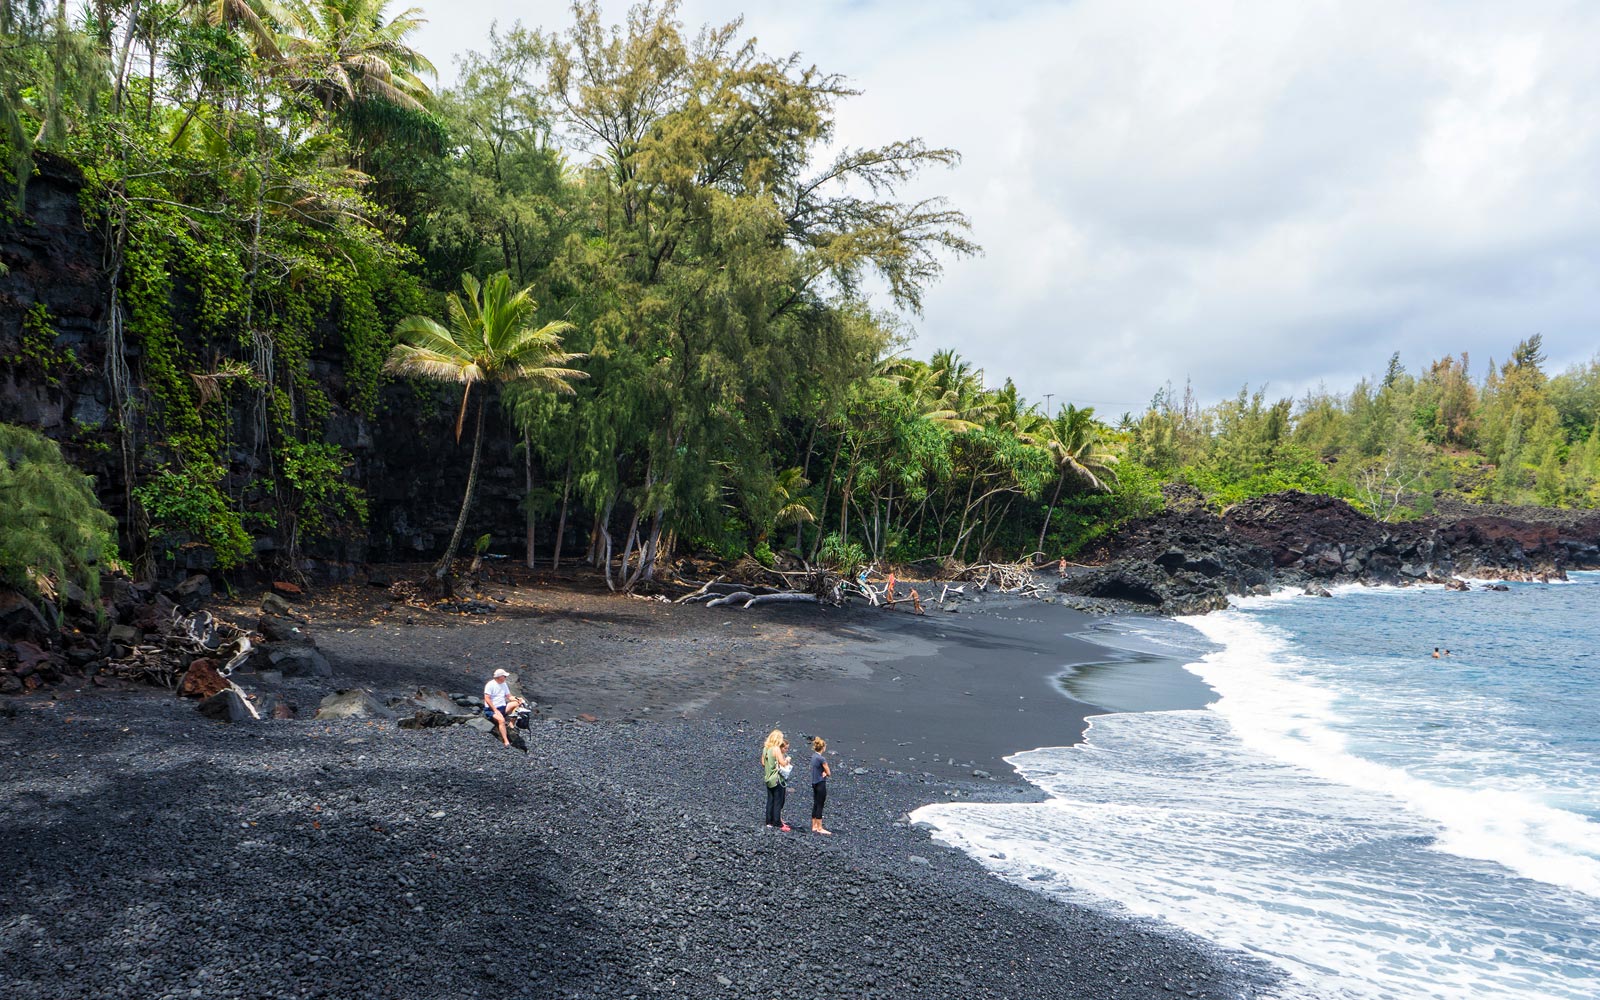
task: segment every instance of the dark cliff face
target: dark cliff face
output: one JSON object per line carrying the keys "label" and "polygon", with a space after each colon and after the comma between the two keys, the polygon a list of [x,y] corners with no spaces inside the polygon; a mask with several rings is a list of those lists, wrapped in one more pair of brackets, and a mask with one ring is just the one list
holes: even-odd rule
{"label": "dark cliff face", "polygon": [[[125,544],[130,513],[116,403],[107,367],[111,287],[102,235],[87,225],[79,200],[81,179],[68,163],[40,156],[38,173],[28,187],[28,211],[22,219],[0,218],[0,421],[34,427],[59,442],[70,461],[94,477],[103,504],[122,524]],[[458,387],[387,384],[371,421],[339,404],[347,398],[341,355],[331,348],[313,353],[309,372],[334,403],[323,430],[326,440],[350,451],[354,477],[369,499],[369,523],[339,525],[328,538],[305,543],[298,567],[277,565],[284,544],[278,530],[248,522],[260,559],[274,570],[294,569],[315,576],[342,577],[364,561],[432,558],[448,543],[466,482],[471,453],[470,436],[457,445],[453,433]],[[508,423],[492,401],[486,417],[482,472],[468,539],[491,532],[496,550],[513,550],[523,538],[523,470]],[[140,482],[160,463],[162,446],[144,417],[152,403],[138,388],[143,384],[141,345],[130,335],[122,352],[132,384],[135,407],[129,441]],[[268,472],[266,455],[253,438],[253,422],[244,406],[232,415],[231,453],[222,456],[228,477],[222,488],[234,497]],[[190,547],[156,561],[156,571],[167,575],[210,566],[207,551]],[[180,288],[173,310],[183,345],[198,352],[201,336],[182,323],[194,310]],[[337,344],[338,336],[329,320],[324,343]]]}
{"label": "dark cliff face", "polygon": [[1131,600],[1171,614],[1189,614],[1226,607],[1228,596],[1270,592],[1273,587],[1303,587],[1312,592],[1341,583],[1400,584],[1442,580],[1455,575],[1503,577],[1517,579],[1561,578],[1571,569],[1600,568],[1600,514],[1540,521],[1492,515],[1462,516],[1469,506],[1444,517],[1392,524],[1372,520],[1337,498],[1289,492],[1247,500],[1218,515],[1194,506],[1131,522],[1097,545],[1088,557],[1103,564],[1091,572],[1064,582],[1060,589],[1085,596]]}
{"label": "dark cliff face", "polygon": [[[78,202],[78,185],[68,168],[42,158],[39,174],[28,187],[28,213],[22,221],[0,216],[0,314],[0,357],[6,358],[0,385],[0,420],[33,426],[59,437],[71,430],[74,420],[97,427],[105,422],[109,394],[97,362],[103,361],[102,339],[109,288],[101,269],[101,240],[87,229]],[[46,307],[54,333],[51,345],[60,358],[42,359],[31,313],[39,303]]]}

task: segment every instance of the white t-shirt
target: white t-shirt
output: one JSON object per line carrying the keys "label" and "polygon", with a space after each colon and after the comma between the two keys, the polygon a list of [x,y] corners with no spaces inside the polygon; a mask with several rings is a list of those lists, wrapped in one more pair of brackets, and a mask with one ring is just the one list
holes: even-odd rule
{"label": "white t-shirt", "polygon": [[493,679],[485,685],[484,694],[496,708],[504,709],[510,695],[509,685],[505,682],[497,679]]}

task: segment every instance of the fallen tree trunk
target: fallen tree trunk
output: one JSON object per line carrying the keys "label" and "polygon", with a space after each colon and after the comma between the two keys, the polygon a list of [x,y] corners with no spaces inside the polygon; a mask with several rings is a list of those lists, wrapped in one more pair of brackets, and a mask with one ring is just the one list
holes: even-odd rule
{"label": "fallen tree trunk", "polygon": [[819,597],[813,594],[794,592],[754,596],[742,605],[746,609],[761,603],[777,602],[794,603],[792,602],[820,603]]}
{"label": "fallen tree trunk", "polygon": [[674,601],[676,604],[693,603],[708,596],[716,596],[711,593],[711,588],[723,581],[725,575],[719,575],[715,579],[702,584],[699,589]]}
{"label": "fallen tree trunk", "polygon": [[714,607],[737,604],[744,606],[745,602],[752,600],[757,596],[746,591],[740,591],[708,601],[706,607]]}

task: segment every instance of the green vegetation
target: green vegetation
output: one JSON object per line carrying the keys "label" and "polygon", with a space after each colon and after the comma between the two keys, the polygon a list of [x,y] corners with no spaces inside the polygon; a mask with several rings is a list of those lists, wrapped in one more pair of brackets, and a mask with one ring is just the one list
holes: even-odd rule
{"label": "green vegetation", "polygon": [[215,554],[217,565],[223,569],[235,568],[245,562],[252,553],[251,537],[245,529],[242,516],[214,483],[221,478],[219,470],[198,464],[181,469],[164,468],[134,490],[135,497],[154,525],[156,539],[166,545],[168,558],[182,545],[199,543],[209,546]]}
{"label": "green vegetation", "polygon": [[37,370],[48,380],[54,381],[61,370],[74,366],[77,361],[70,352],[55,345],[56,334],[47,309],[44,304],[35,302],[24,314],[22,320],[22,334],[17,352],[0,359],[12,366]]}
{"label": "green vegetation", "polygon": [[[447,298],[448,328],[424,316],[409,316],[396,327],[402,343],[396,345],[388,366],[397,373],[464,385],[455,428],[456,441],[460,440],[473,386],[480,382],[516,382],[559,393],[573,393],[569,380],[582,379],[586,373],[561,366],[583,356],[561,351],[561,337],[572,325],[558,321],[534,327],[531,320],[537,309],[528,288],[513,292],[508,274],[502,270],[482,285],[469,273],[462,276],[463,296],[452,294]],[[477,481],[481,452],[485,401],[480,399],[476,417],[471,464],[461,510],[450,543],[434,570],[441,578],[449,572],[463,537]]]}
{"label": "green vegetation", "polygon": [[60,584],[73,583],[92,596],[99,593],[100,570],[113,567],[116,557],[115,522],[98,504],[91,479],[66,463],[57,444],[29,429],[0,423],[0,582],[30,597],[52,597]]}
{"label": "green vegetation", "polygon": [[[457,441],[475,396],[473,455],[457,522],[437,568],[448,573],[472,521],[488,405],[503,406],[520,441],[528,563],[558,564],[568,536],[589,540],[583,556],[623,589],[650,580],[669,553],[704,551],[776,564],[788,554],[839,565],[1069,554],[1123,520],[1161,509],[1163,484],[1183,482],[1217,506],[1287,488],[1339,493],[1382,518],[1414,517],[1439,488],[1479,499],[1593,506],[1600,501],[1600,362],[1549,377],[1537,336],[1474,381],[1463,356],[1409,374],[1398,363],[1345,393],[1275,401],[1247,390],[1210,408],[1168,390],[1113,424],[1072,404],[1048,413],[950,351],[909,359],[898,319],[874,309],[866,290],[881,287],[901,313],[915,315],[946,261],[978,252],[962,214],[939,200],[904,200],[908,181],[959,161],[956,151],[893,136],[871,148],[836,147],[836,108],[855,95],[840,77],[758,50],[735,23],[686,33],[673,2],[635,7],[620,26],[603,24],[596,2],[577,4],[564,31],[504,27],[462,62],[456,86],[432,93],[430,62],[408,44],[420,17],[379,0],[97,1],[69,24],[61,7],[0,1],[0,103],[8,168],[20,189],[40,154],[71,160],[85,175],[84,206],[109,246],[112,419],[131,498],[136,547],[207,544],[223,567],[252,558],[251,528],[273,525],[286,560],[314,541],[359,534],[367,514],[350,455],[323,437],[344,414],[380,415],[386,377],[415,378],[406,404],[417,419],[444,418],[432,381],[461,382]],[[24,358],[48,375],[57,364],[43,311],[30,315]]]}
{"label": "green vegetation", "polygon": [[1321,391],[1267,404],[1262,393],[1242,390],[1237,397],[1202,411],[1187,392],[1180,403],[1169,390],[1160,393],[1143,417],[1124,416],[1119,426],[1128,443],[1128,456],[1162,477],[1193,484],[1218,507],[1251,496],[1286,489],[1334,493],[1384,520],[1421,514],[1435,490],[1476,501],[1580,507],[1600,506],[1600,358],[1552,377],[1546,374],[1541,336],[1535,335],[1516,345],[1503,365],[1488,364],[1481,382],[1472,381],[1467,356],[1436,360],[1416,376],[1406,372],[1397,355],[1390,358],[1383,377],[1361,381],[1344,396]]}

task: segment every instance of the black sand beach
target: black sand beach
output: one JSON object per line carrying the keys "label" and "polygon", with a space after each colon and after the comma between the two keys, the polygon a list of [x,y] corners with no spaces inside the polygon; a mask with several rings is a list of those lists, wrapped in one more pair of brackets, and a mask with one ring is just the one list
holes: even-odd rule
{"label": "black sand beach", "polygon": [[[0,719],[0,867],[0,994],[16,998],[97,997],[1232,997],[1270,995],[1273,977],[1258,964],[1164,929],[1057,901],[1002,882],[904,820],[904,813],[937,798],[1009,799],[1032,794],[999,759],[1022,748],[1075,741],[1093,707],[1067,699],[1055,679],[1072,660],[1105,661],[1105,650],[1064,636],[1084,620],[1049,604],[985,604],[981,613],[919,618],[865,609],[776,608],[762,614],[631,601],[554,586],[507,592],[504,614],[475,619],[362,605],[359,593],[304,608],[339,675],[321,688],[359,684],[385,694],[422,686],[474,692],[497,664],[517,669],[542,710],[521,754],[464,727],[404,732],[388,720],[278,721],[226,727],[161,694],[58,691],[59,699],[17,699],[15,718]],[[770,724],[827,735],[836,763],[828,813],[833,839],[803,833],[810,790],[790,790],[791,835],[763,832],[756,748]],[[276,693],[314,709],[318,687],[292,681]]]}

